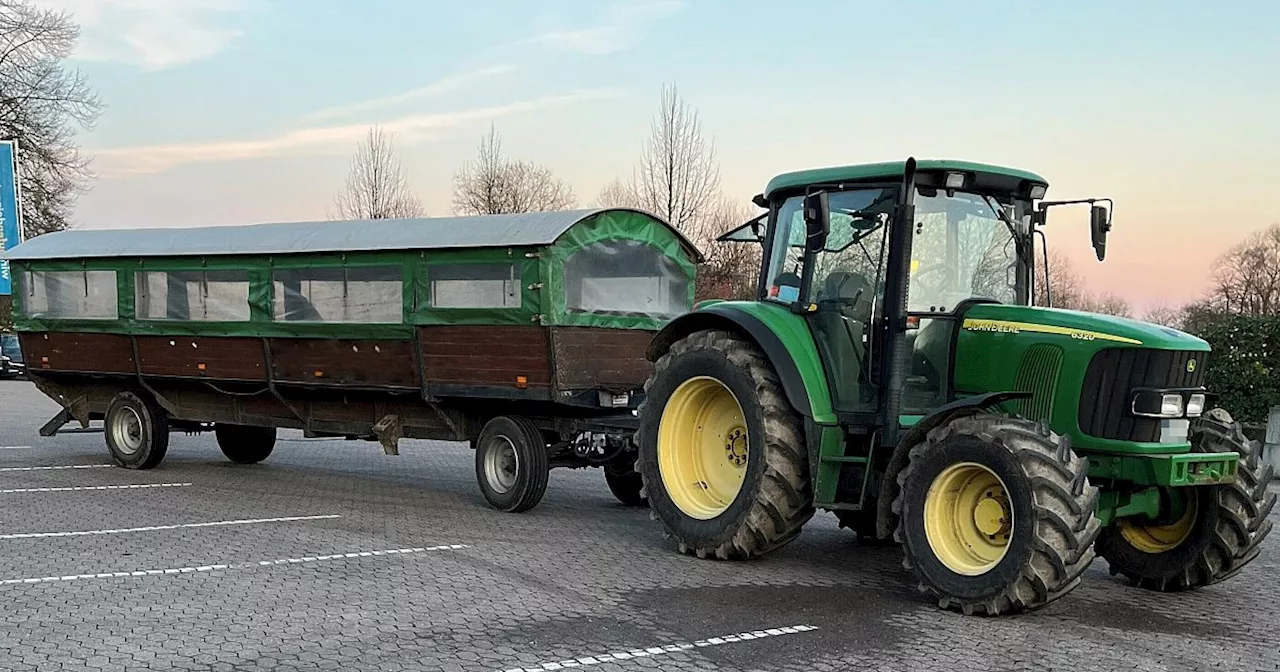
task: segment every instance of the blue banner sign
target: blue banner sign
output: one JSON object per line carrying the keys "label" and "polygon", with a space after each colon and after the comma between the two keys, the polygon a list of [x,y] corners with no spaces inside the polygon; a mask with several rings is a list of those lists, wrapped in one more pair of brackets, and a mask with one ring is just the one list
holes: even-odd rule
{"label": "blue banner sign", "polygon": [[[17,143],[13,141],[0,141],[0,249],[7,250],[19,244],[22,238],[18,194],[17,155]],[[0,295],[10,295],[12,291],[12,281],[8,260],[0,260]]]}

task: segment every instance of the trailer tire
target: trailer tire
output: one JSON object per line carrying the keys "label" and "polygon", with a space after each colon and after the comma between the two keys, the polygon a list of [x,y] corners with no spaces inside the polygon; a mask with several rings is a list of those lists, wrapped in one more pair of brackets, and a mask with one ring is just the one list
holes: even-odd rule
{"label": "trailer tire", "polygon": [[115,395],[104,414],[104,434],[108,448],[114,462],[119,466],[130,469],[143,470],[150,469],[160,464],[166,455],[169,443],[169,424],[167,415],[150,396],[123,390]]}
{"label": "trailer tire", "polygon": [[1045,425],[1001,414],[984,413],[956,418],[929,431],[925,439],[911,448],[909,461],[899,476],[900,491],[893,508],[899,519],[895,538],[903,544],[906,567],[915,573],[921,591],[931,594],[941,608],[991,616],[1039,609],[1073,590],[1094,558],[1093,544],[1102,527],[1095,514],[1099,492],[1087,479],[1088,461],[1072,451],[1068,437],[1053,433]]}
{"label": "trailer tire", "polygon": [[238,464],[253,464],[263,461],[272,453],[277,437],[277,428],[216,423],[214,430],[215,437],[222,452],[229,460]]}
{"label": "trailer tire", "polygon": [[515,513],[529,510],[536,506],[545,494],[549,477],[549,464],[547,446],[543,433],[527,419],[520,416],[500,416],[490,420],[484,425],[476,442],[475,468],[478,483],[485,498],[492,507],[503,512]]}
{"label": "trailer tire", "polygon": [[1190,590],[1220,582],[1233,576],[1258,556],[1260,543],[1274,527],[1268,517],[1276,501],[1276,495],[1267,491],[1273,475],[1272,465],[1261,462],[1261,445],[1245,437],[1239,424],[1223,411],[1216,409],[1192,421],[1189,436],[1194,453],[1239,452],[1236,481],[1230,484],[1176,488],[1196,495],[1187,506],[1187,515],[1176,521],[1156,521],[1160,530],[1153,536],[1149,525],[1126,525],[1123,518],[1104,529],[1097,542],[1097,553],[1108,562],[1112,574],[1122,574],[1138,587],[1164,592]]}
{"label": "trailer tire", "polygon": [[628,507],[640,507],[647,506],[648,500],[644,493],[644,485],[642,477],[638,472],[631,468],[616,471],[612,465],[606,464],[602,469],[608,487],[617,500]]}
{"label": "trailer tire", "polygon": [[802,420],[788,401],[778,375],[764,353],[753,343],[721,329],[695,332],[674,343],[657,362],[646,384],[637,439],[639,454],[638,465],[652,512],[682,553],[725,560],[753,558],[777,549],[794,540],[815,511]]}

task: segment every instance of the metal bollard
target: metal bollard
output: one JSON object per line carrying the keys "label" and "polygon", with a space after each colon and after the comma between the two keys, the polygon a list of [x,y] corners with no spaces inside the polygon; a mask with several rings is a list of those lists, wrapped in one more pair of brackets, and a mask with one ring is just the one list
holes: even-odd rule
{"label": "metal bollard", "polygon": [[1262,460],[1271,464],[1276,473],[1280,474],[1280,406],[1275,406],[1270,409],[1262,450]]}

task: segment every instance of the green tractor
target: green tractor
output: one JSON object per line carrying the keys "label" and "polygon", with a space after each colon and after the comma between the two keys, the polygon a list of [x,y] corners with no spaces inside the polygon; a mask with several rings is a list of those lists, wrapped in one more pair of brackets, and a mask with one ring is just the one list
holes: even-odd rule
{"label": "green tractor", "polygon": [[909,161],[811,170],[777,176],[754,201],[768,213],[724,235],[721,240],[760,243],[763,250],[757,301],[705,301],[655,335],[647,355],[655,364],[640,412],[637,467],[653,514],[684,553],[723,560],[756,557],[791,542],[818,508],[832,511],[867,544],[902,544],[906,564],[941,607],[991,616],[1043,607],[1073,589],[1097,554],[1139,586],[1165,592],[1196,588],[1229,578],[1258,555],[1275,497],[1266,491],[1272,472],[1226,411],[1207,408],[1203,380],[1209,345],[1196,337],[1162,326],[1097,314],[1033,306],[1036,250],[1050,207],[1089,204],[1093,246],[1101,262],[1111,221],[1105,199],[1046,202],[1047,181],[1029,172],[971,162]]}

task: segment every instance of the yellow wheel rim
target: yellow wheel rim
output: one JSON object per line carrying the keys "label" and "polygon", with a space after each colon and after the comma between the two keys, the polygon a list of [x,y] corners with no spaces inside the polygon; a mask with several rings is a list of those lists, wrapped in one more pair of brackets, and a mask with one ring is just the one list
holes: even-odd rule
{"label": "yellow wheel rim", "polygon": [[935,556],[950,570],[960,575],[975,576],[987,572],[999,563],[1007,553],[1013,525],[1013,514],[1005,485],[995,473],[983,465],[965,462],[952,465],[938,475],[929,488],[924,506],[924,517],[926,538]]}
{"label": "yellow wheel rim", "polygon": [[1131,546],[1145,553],[1156,554],[1171,550],[1184,542],[1191,534],[1198,511],[1197,499],[1193,496],[1188,498],[1185,510],[1178,520],[1165,525],[1145,524],[1137,516],[1118,519],[1116,523],[1122,536]]}
{"label": "yellow wheel rim", "polygon": [[658,431],[658,464],[663,484],[675,505],[687,515],[695,519],[708,520],[722,514],[735,500],[744,482],[748,460],[748,434],[743,410],[737,399],[723,383],[711,377],[697,377],[685,381],[674,391],[663,410]]}

